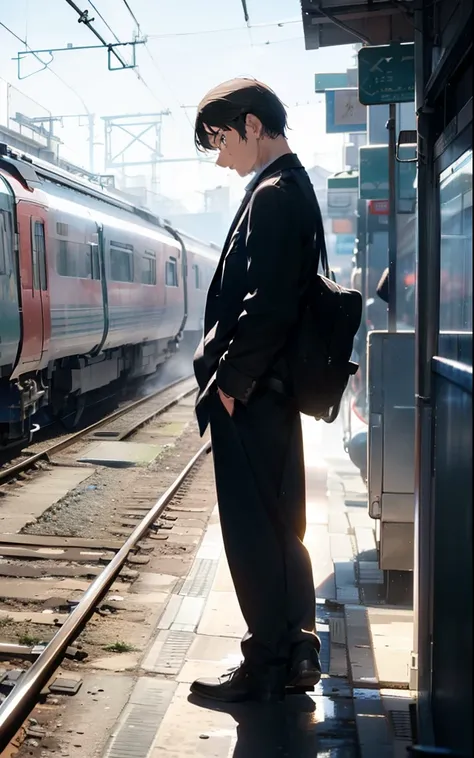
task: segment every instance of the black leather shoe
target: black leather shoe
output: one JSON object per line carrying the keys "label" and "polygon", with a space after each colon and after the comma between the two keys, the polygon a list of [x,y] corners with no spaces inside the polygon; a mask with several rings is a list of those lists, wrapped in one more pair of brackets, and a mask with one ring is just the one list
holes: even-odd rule
{"label": "black leather shoe", "polygon": [[264,702],[278,702],[284,699],[287,670],[286,666],[276,666],[268,667],[261,671],[256,672],[243,662],[239,667],[216,679],[199,679],[193,682],[190,688],[192,693],[198,696],[226,703],[242,702],[249,700]]}
{"label": "black leather shoe", "polygon": [[301,691],[311,691],[321,678],[321,667],[318,650],[313,649],[309,655],[303,659],[294,661],[290,666],[287,677],[286,688],[295,689]]}

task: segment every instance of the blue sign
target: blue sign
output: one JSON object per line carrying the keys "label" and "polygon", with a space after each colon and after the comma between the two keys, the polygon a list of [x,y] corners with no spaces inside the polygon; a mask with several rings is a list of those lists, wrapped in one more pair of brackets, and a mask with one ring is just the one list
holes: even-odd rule
{"label": "blue sign", "polygon": [[346,133],[365,132],[367,129],[367,108],[359,102],[357,89],[353,88],[347,89],[326,90],[326,133]]}
{"label": "blue sign", "polygon": [[315,93],[323,93],[327,90],[346,88],[350,86],[349,81],[348,73],[324,73],[315,75]]}
{"label": "blue sign", "polygon": [[356,238],[355,235],[347,234],[340,234],[336,236],[335,254],[338,255],[351,256],[354,254],[354,250],[356,242]]}

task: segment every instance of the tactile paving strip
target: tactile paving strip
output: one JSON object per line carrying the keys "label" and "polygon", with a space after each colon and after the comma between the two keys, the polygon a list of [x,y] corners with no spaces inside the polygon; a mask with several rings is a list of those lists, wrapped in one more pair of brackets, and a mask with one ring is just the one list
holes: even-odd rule
{"label": "tactile paving strip", "polygon": [[188,578],[185,581],[179,594],[191,597],[207,598],[211,590],[214,579],[217,571],[218,561],[213,559],[198,559]]}
{"label": "tactile paving strip", "polygon": [[317,625],[317,634],[321,641],[320,660],[321,665],[322,673],[326,674],[329,672],[330,658],[330,646],[329,627],[326,625]]}
{"label": "tactile paving strip", "polygon": [[403,742],[412,740],[411,726],[409,713],[408,711],[394,710],[389,710],[388,713],[395,740],[403,741]]}
{"label": "tactile paving strip", "polygon": [[194,634],[192,632],[172,630],[166,633],[166,638],[161,647],[155,659],[150,661],[150,668],[154,673],[161,674],[168,674],[177,675],[183,666],[187,652],[194,638]]}
{"label": "tactile paving strip", "polygon": [[118,728],[103,758],[147,758],[151,749],[159,726],[169,706],[176,688],[176,683],[165,680],[154,680],[140,679],[133,693],[129,704],[126,708]]}
{"label": "tactile paving strip", "polygon": [[329,620],[330,639],[332,643],[345,645],[346,641],[345,624],[343,617],[331,617]]}

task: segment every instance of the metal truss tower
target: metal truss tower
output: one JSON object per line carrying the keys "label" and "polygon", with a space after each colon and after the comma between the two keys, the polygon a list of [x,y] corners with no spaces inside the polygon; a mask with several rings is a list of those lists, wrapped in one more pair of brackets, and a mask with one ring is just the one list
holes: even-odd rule
{"label": "metal truss tower", "polygon": [[[157,174],[157,165],[164,160],[161,151],[161,134],[163,117],[170,115],[170,110],[164,110],[156,113],[117,115],[102,117],[105,128],[105,171],[112,169],[120,169],[124,171],[126,167],[137,166],[151,166],[152,179],[151,179],[153,191],[157,192],[159,182]],[[142,157],[137,157],[140,150]]]}

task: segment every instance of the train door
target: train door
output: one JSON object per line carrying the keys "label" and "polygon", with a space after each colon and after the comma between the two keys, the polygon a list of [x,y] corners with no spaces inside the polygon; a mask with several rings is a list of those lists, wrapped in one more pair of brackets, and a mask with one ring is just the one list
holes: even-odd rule
{"label": "train door", "polygon": [[165,258],[165,297],[166,319],[169,337],[176,337],[179,333],[183,323],[185,296],[184,292],[183,271],[181,267],[181,250],[173,247],[171,255],[169,246],[164,246]]}
{"label": "train door", "polygon": [[101,280],[101,294],[102,312],[103,316],[102,321],[102,334],[98,343],[91,352],[91,356],[95,356],[100,353],[106,341],[109,330],[108,282],[105,255],[104,230],[102,224],[96,223],[96,236],[97,242],[91,243],[92,269],[92,278]]}
{"label": "train door", "polygon": [[2,368],[8,367],[6,372],[9,372],[14,364],[17,356],[20,339],[20,316],[18,304],[18,279],[16,262],[14,204],[13,194],[8,184],[0,177],[0,374]]}
{"label": "train door", "polygon": [[45,219],[39,215],[31,215],[27,213],[21,213],[21,202],[19,208],[20,250],[21,305],[22,313],[22,343],[20,359],[11,377],[15,378],[23,373],[41,368],[48,351],[51,331],[50,305],[47,269]]}
{"label": "train door", "polygon": [[45,224],[43,219],[38,217],[32,217],[31,222],[31,239],[32,261],[33,283],[33,297],[37,299],[37,305],[38,313],[41,314],[41,358],[48,353],[51,330],[50,303],[48,284],[47,264],[46,253],[46,241]]}

